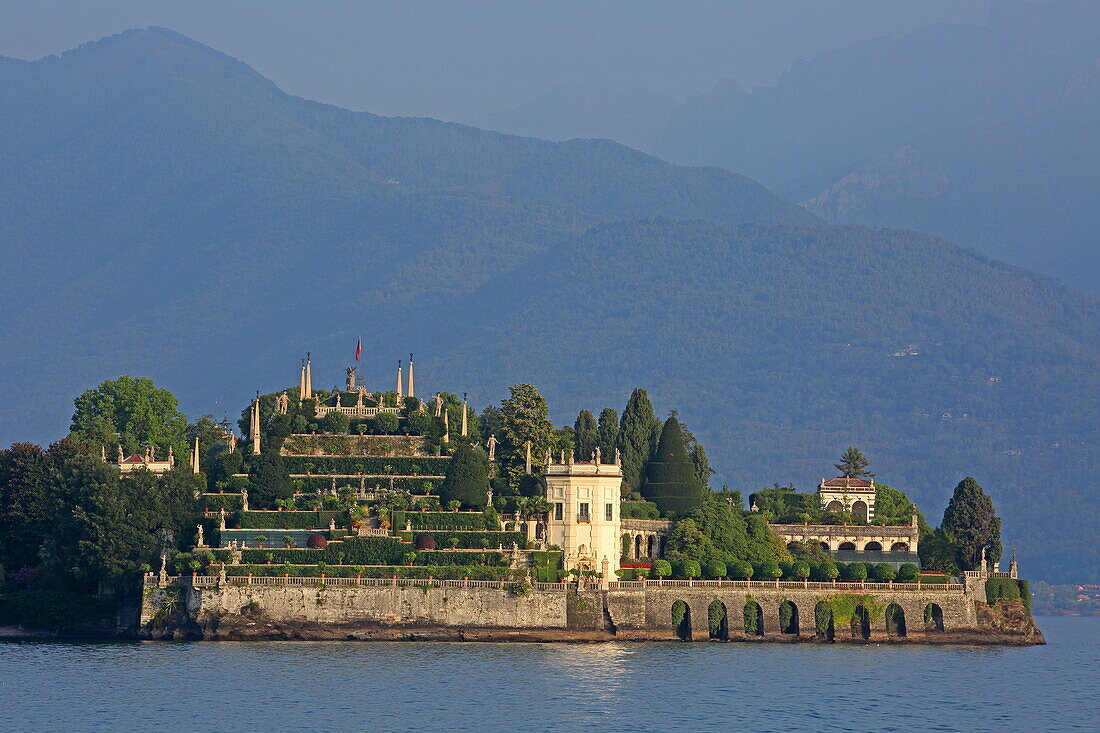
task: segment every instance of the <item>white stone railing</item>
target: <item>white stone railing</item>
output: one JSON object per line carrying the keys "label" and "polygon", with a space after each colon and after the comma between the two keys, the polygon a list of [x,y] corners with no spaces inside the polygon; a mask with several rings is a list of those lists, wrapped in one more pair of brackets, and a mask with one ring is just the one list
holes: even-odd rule
{"label": "white stone railing", "polygon": [[[835,583],[807,581],[719,580],[647,580],[613,582],[613,589],[703,588],[750,589],[773,589],[778,588],[832,591],[868,590],[891,591],[921,590],[928,591],[964,592],[964,585],[956,583],[938,584],[865,582],[840,581]],[[313,586],[322,585],[336,587],[377,586],[511,589],[518,580],[472,580],[389,578],[299,577],[275,576],[226,576],[226,583],[238,585],[296,586]],[[220,581],[217,576],[166,576],[163,580],[168,583],[184,579],[194,587],[217,587]],[[578,585],[574,583],[547,583],[535,582],[531,584],[535,590],[550,591],[562,591]],[[144,575],[144,586],[156,586],[160,580],[156,574]],[[584,583],[584,587],[595,588],[600,586],[600,579],[591,579]]]}

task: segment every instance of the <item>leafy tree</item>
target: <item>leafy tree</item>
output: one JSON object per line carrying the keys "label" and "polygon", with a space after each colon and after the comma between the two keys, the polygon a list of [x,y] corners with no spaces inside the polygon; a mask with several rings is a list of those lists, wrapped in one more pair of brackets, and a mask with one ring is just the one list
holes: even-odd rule
{"label": "leafy tree", "polygon": [[[350,426],[350,418],[344,413],[337,411],[332,411],[323,416],[319,421],[319,426],[322,432],[340,435],[347,434]],[[385,415],[392,419],[396,417],[389,413],[380,413],[375,420],[377,426],[379,416]]]}
{"label": "leafy tree", "polygon": [[711,560],[705,564],[706,576],[712,579],[720,579],[726,577],[728,570],[726,563],[719,560]]}
{"label": "leafy tree", "polygon": [[618,444],[619,426],[619,417],[617,411],[611,408],[604,408],[599,415],[597,427],[597,444],[600,448],[603,460],[610,463],[613,459],[615,449]]}
{"label": "leafy tree", "polygon": [[876,476],[875,474],[868,471],[869,461],[859,449],[850,445],[840,459],[840,463],[835,464],[835,468],[841,472],[842,476],[853,478],[864,478]]}
{"label": "leafy tree", "polygon": [[526,446],[531,444],[532,469],[533,473],[542,473],[545,466],[545,451],[550,445],[553,426],[547,418],[548,410],[546,401],[531,384],[518,384],[509,388],[510,396],[502,402],[500,444],[498,448],[498,462],[503,458],[503,472],[512,487],[519,487],[520,478],[525,474]]}
{"label": "leafy tree", "polygon": [[480,434],[486,437],[492,435],[500,436],[501,432],[502,421],[501,408],[494,405],[489,405],[483,409],[479,419]]}
{"label": "leafy tree", "polygon": [[845,579],[850,580],[865,580],[868,576],[868,569],[865,563],[859,562],[853,562],[846,566],[844,574]]}
{"label": "leafy tree", "polygon": [[591,461],[598,443],[598,432],[596,420],[592,413],[587,410],[582,410],[578,415],[574,424],[573,439],[578,461]]}
{"label": "leafy tree", "polygon": [[675,415],[671,415],[665,423],[656,455],[646,465],[646,480],[642,487],[642,495],[656,503],[664,516],[682,516],[701,504],[705,495],[705,488],[699,481],[687,450],[685,438],[679,422]]}
{"label": "leafy tree", "polygon": [[769,560],[758,564],[754,571],[756,577],[762,580],[773,580],[781,576],[781,570],[777,562]]}
{"label": "leafy tree", "polygon": [[953,536],[940,527],[921,537],[919,545],[919,556],[924,569],[938,571],[952,576],[960,574],[963,563],[960,546],[956,542]]}
{"label": "leafy tree", "polygon": [[259,507],[274,507],[277,499],[285,499],[293,495],[294,488],[283,458],[277,453],[264,453],[250,456],[248,462],[248,471],[250,486],[250,504],[253,500]]}
{"label": "leafy tree", "polygon": [[739,560],[730,564],[728,567],[730,575],[736,578],[740,578],[746,580],[753,578],[754,568],[750,562],[743,560]]}
{"label": "leafy tree", "polygon": [[957,485],[945,511],[941,527],[945,533],[951,536],[960,549],[960,557],[965,569],[976,569],[980,565],[982,549],[986,549],[988,562],[993,563],[1000,559],[1002,548],[1000,538],[1001,523],[996,514],[991,500],[974,478],[968,476]]}
{"label": "leafy tree", "polygon": [[653,452],[656,442],[654,438],[655,429],[659,429],[660,423],[655,418],[652,405],[645,390],[637,387],[631,394],[621,418],[616,446],[621,450],[622,469],[625,483],[636,490],[641,486],[645,477],[645,467]]}
{"label": "leafy tree", "polygon": [[[705,488],[709,487],[710,478],[715,472],[710,466],[704,446],[697,440],[692,432],[681,422],[681,426],[685,437],[685,443],[688,455],[694,468],[697,481]],[[674,410],[672,414],[678,419],[678,415]]]}
{"label": "leafy tree", "polygon": [[909,524],[912,520],[912,516],[915,511],[918,516],[918,527],[928,527],[923,516],[905,493],[884,484],[876,482],[875,487],[876,491],[875,524],[892,525]]}
{"label": "leafy tree", "polygon": [[76,398],[70,431],[78,440],[98,450],[101,445],[109,450],[120,443],[126,453],[143,452],[148,446],[155,446],[166,453],[170,446],[183,456],[186,449],[187,427],[186,416],[178,410],[178,400],[169,390],[156,387],[151,379],[122,376],[115,380],[107,380],[94,389],[88,390]]}
{"label": "leafy tree", "polygon": [[820,564],[817,568],[818,577],[823,581],[830,582],[839,577],[840,573],[836,563],[831,561],[828,561]]}
{"label": "leafy tree", "polygon": [[788,546],[788,550],[795,559],[804,561],[810,564],[817,564],[828,561],[830,558],[828,551],[823,548],[820,543],[812,541],[793,541]]}
{"label": "leafy tree", "polygon": [[794,561],[792,568],[792,576],[800,580],[806,580],[810,575],[811,569],[809,563],[803,560]]}
{"label": "leafy tree", "polygon": [[465,444],[459,447],[450,461],[445,478],[439,490],[441,502],[456,501],[469,508],[484,509],[487,499],[486,495],[489,488],[487,455],[478,447]]}
{"label": "leafy tree", "polygon": [[672,575],[672,568],[670,563],[664,559],[655,559],[651,565],[651,570],[652,574],[660,578],[668,577]]}
{"label": "leafy tree", "polygon": [[713,546],[709,537],[701,531],[695,521],[689,517],[676,522],[669,534],[667,542],[668,556],[679,560],[690,559],[703,562],[713,556]]}
{"label": "leafy tree", "polygon": [[684,560],[681,566],[681,573],[688,578],[698,578],[701,574],[701,570],[699,562],[692,560]]}
{"label": "leafy tree", "polygon": [[384,435],[394,434],[398,430],[399,424],[399,418],[392,413],[378,413],[374,418],[374,429],[377,434]]}
{"label": "leafy tree", "polygon": [[912,563],[904,563],[897,569],[897,580],[900,582],[914,582],[919,576],[920,571],[916,565]]}
{"label": "leafy tree", "polygon": [[0,517],[0,561],[14,572],[25,566],[33,566],[39,564],[38,549],[49,529],[52,509],[50,501],[49,470],[51,462],[46,452],[39,446],[28,443],[15,443],[10,448],[0,451]]}
{"label": "leafy tree", "polygon": [[897,574],[893,566],[887,563],[878,563],[873,567],[871,573],[874,580],[885,582],[894,580]]}

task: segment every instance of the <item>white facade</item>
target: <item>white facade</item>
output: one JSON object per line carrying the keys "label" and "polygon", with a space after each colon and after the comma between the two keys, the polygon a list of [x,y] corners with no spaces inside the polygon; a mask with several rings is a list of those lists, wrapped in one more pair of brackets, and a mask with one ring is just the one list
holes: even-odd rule
{"label": "white facade", "polygon": [[569,570],[593,570],[601,573],[606,581],[614,581],[619,564],[621,524],[620,509],[622,474],[620,466],[612,464],[581,463],[547,465],[546,479],[547,489],[546,497],[552,506],[547,527],[546,542],[562,547],[564,557],[564,569]]}

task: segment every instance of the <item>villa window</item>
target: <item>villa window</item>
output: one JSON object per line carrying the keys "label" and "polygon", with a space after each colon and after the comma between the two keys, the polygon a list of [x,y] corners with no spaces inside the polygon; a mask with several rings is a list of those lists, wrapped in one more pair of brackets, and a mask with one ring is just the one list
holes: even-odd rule
{"label": "villa window", "polygon": [[605,521],[609,522],[613,521],[614,513],[613,504],[607,503],[605,506]]}
{"label": "villa window", "polygon": [[564,514],[564,504],[559,502],[554,504],[554,519],[557,521],[562,521]]}
{"label": "villa window", "polygon": [[578,521],[585,522],[590,522],[589,502],[580,502],[578,508]]}

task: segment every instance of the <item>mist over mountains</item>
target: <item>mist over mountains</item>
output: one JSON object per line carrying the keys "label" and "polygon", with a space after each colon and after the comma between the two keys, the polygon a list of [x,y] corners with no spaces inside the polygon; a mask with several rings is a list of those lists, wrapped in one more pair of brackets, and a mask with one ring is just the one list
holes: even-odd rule
{"label": "mist over mountains", "polygon": [[962,475],[978,476],[1005,516],[1007,542],[1018,542],[1041,576],[1076,580],[1100,551],[1074,544],[1100,517],[1095,494],[1100,303],[1056,281],[923,234],[868,227],[831,225],[745,176],[722,169],[681,167],[608,141],[544,142],[419,118],[384,118],[291,98],[244,64],[170,31],[153,29],[123,33],[40,62],[0,60],[0,241],[3,245],[0,344],[4,359],[0,441],[53,439],[64,431],[72,397],[98,381],[125,373],[147,375],[179,394],[190,413],[238,411],[254,389],[293,383],[300,355],[313,351],[317,386],[339,382],[357,337],[363,335],[367,382],[389,386],[395,359],[415,351],[421,390],[469,390],[478,406],[501,399],[512,382],[531,381],[548,397],[556,422],[571,421],[579,408],[621,407],[633,386],[647,386],[661,411],[675,408],[707,447],[721,480],[746,491],[791,480],[808,489],[849,443],[865,449],[885,481],[909,491],[934,518]]}
{"label": "mist over mountains", "polygon": [[[1094,134],[1100,120],[1100,4],[1086,0],[1045,3],[994,3],[986,26],[933,25],[899,38],[870,39],[793,64],[774,86],[744,90],[734,79],[721,82],[707,93],[686,98],[671,111],[654,103],[649,118],[661,126],[646,149],[667,160],[692,165],[716,165],[750,176],[833,223],[857,223],[923,230],[1061,279],[1092,294],[1100,294],[1100,249],[1095,245],[1100,216],[1094,202],[1100,198],[1100,150]],[[484,127],[559,138],[579,128],[559,120],[577,106],[568,97],[543,95],[511,114],[479,118]],[[588,134],[627,141],[614,123],[601,121],[616,115],[606,107],[593,121]],[[641,129],[639,104],[620,103],[618,117]]]}

